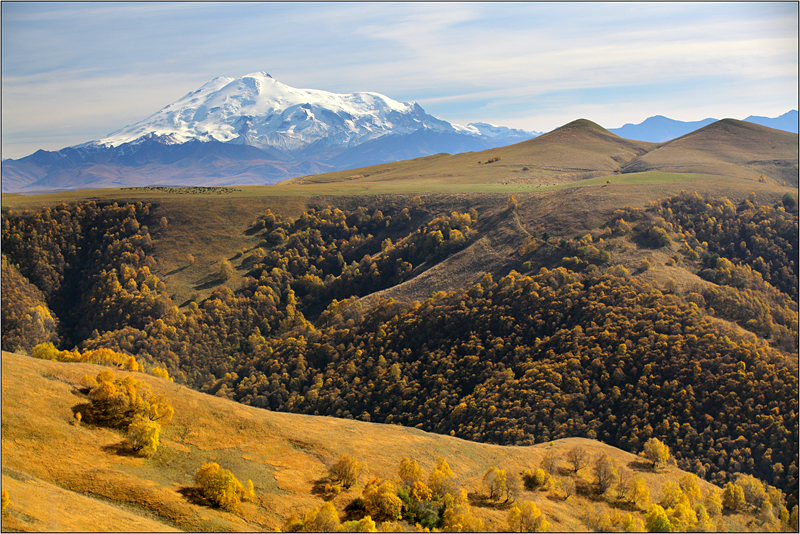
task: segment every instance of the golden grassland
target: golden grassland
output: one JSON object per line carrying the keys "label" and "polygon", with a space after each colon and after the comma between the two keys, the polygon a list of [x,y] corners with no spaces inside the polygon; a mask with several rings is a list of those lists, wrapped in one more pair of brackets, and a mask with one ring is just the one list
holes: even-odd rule
{"label": "golden grassland", "polygon": [[[105,369],[95,365],[46,361],[2,352],[2,485],[10,494],[10,506],[2,521],[3,530],[48,531],[169,531],[174,529],[198,531],[248,531],[277,529],[294,512],[301,515],[325,501],[313,488],[327,476],[329,467],[344,454],[350,454],[368,467],[357,483],[332,499],[339,512],[360,494],[370,477],[397,480],[397,469],[402,457],[415,458],[427,473],[435,466],[438,457],[445,457],[454,472],[457,484],[469,492],[475,514],[491,529],[505,530],[509,505],[481,506],[482,476],[492,466],[515,471],[537,467],[549,447],[563,453],[578,445],[593,455],[604,453],[644,478],[651,492],[651,503],[660,501],[662,484],[676,480],[684,473],[672,465],[654,472],[642,458],[590,439],[572,438],[524,447],[502,446],[470,442],[453,437],[426,433],[417,429],[323,417],[272,412],[213,397],[158,378],[137,373],[135,378],[149,383],[154,393],[164,394],[176,410],[173,422],[163,428],[161,448],[152,459],[127,455],[120,432],[76,422],[72,408],[86,401],[79,391],[81,377]],[[518,499],[535,501],[551,524],[550,531],[585,531],[588,512],[594,507],[610,512],[615,499],[593,494],[588,468],[580,472],[576,495],[567,499],[544,491],[523,491]],[[215,461],[242,480],[252,479],[257,498],[231,512],[202,503],[193,495],[193,475],[206,461]],[[743,529],[751,518],[740,514],[725,515],[721,526],[733,531]],[[626,505],[621,511],[644,515]],[[712,486],[701,480],[703,492]]]}

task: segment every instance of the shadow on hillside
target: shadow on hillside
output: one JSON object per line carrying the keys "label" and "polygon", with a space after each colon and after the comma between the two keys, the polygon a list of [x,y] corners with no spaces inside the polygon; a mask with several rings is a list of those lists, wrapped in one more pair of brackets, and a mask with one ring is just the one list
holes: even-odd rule
{"label": "shadow on hillside", "polygon": [[597,493],[597,488],[595,484],[588,482],[584,480],[576,480],[575,494],[592,501],[604,501],[602,494]]}
{"label": "shadow on hillside", "polygon": [[344,514],[343,522],[348,521],[358,521],[364,518],[367,514],[362,498],[356,498],[351,501],[344,509],[345,516]]}
{"label": "shadow on hillside", "polygon": [[628,463],[627,466],[631,469],[637,471],[642,471],[653,472],[654,470],[652,462],[647,461],[643,460],[635,460]]}
{"label": "shadow on hillside", "polygon": [[314,481],[314,484],[311,491],[312,494],[321,498],[327,502],[331,500],[342,491],[341,486],[337,492],[334,488],[339,485],[334,485],[329,477],[325,477]]}
{"label": "shadow on hillside", "polygon": [[178,491],[189,503],[201,506],[216,507],[216,505],[206,498],[198,487],[191,486],[189,487],[181,487]]}
{"label": "shadow on hillside", "polygon": [[126,439],[116,444],[106,445],[101,448],[104,452],[117,455],[123,457],[134,457],[139,456],[137,452],[133,450],[130,443]]}
{"label": "shadow on hillside", "polygon": [[498,510],[509,510],[514,505],[514,501],[509,500],[504,502],[492,500],[489,496],[474,492],[472,493],[468,493],[468,498],[469,504],[476,507],[487,508]]}
{"label": "shadow on hillside", "polygon": [[614,501],[614,507],[621,510],[633,513],[633,512],[637,512],[641,513],[642,511],[633,503],[632,503],[618,499]]}
{"label": "shadow on hillside", "polygon": [[179,267],[166,273],[166,275],[171,275],[176,274],[183,271],[187,269],[190,265],[185,265],[187,266]]}
{"label": "shadow on hillside", "polygon": [[198,290],[202,290],[211,288],[220,285],[226,281],[221,278],[217,277],[206,277],[197,281],[193,289]]}

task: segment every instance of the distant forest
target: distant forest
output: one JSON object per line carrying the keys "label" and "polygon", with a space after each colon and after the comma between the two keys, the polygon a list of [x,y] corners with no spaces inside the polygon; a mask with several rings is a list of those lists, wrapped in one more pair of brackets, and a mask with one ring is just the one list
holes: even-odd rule
{"label": "distant forest", "polygon": [[[2,213],[2,349],[31,352],[36,345],[51,343],[60,349],[113,349],[169,371],[175,380],[211,394],[267,409],[405,425],[477,441],[523,445],[572,436],[590,437],[635,453],[653,436],[667,444],[681,467],[721,486],[737,473],[751,474],[785,491],[790,509],[798,498],[798,208],[791,194],[774,206],[682,194],[639,209],[619,209],[604,226],[591,234],[558,240],[534,233],[514,257],[519,264],[508,273],[488,273],[468,287],[434,294],[423,302],[380,299],[366,309],[358,298],[403,283],[421,270],[472,244],[477,211],[423,217],[419,197],[405,207],[362,207],[345,211],[327,206],[312,207],[295,220],[266,211],[246,231],[261,238],[261,244],[240,258],[247,275],[239,288],[225,287],[227,265],[209,282],[220,285],[207,299],[178,308],[155,272],[155,243],[148,228],[157,226],[152,205],[89,202],[21,212]],[[621,244],[674,251],[669,261],[706,281],[681,291],[673,281],[657,288],[609,260]],[[539,263],[542,257],[561,259],[548,268]],[[517,205],[509,199],[509,215]]]}

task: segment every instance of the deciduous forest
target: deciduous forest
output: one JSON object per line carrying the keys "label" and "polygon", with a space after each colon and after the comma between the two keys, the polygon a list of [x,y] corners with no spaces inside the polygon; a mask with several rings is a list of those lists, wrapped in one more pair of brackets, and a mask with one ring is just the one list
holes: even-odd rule
{"label": "deciduous forest", "polygon": [[[173,303],[157,273],[154,205],[89,202],[21,212],[2,213],[2,342],[4,350],[42,354],[107,349],[132,356],[148,369],[166,369],[176,382],[256,407],[409,426],[483,442],[523,445],[573,436],[591,437],[636,453],[653,437],[665,442],[681,467],[721,487],[745,473],[786,492],[789,509],[798,501],[798,207],[791,194],[775,205],[758,205],[753,198],[739,203],[684,192],[641,209],[619,209],[604,226],[587,235],[556,239],[534,232],[514,257],[517,265],[503,273],[487,273],[466,288],[435,293],[422,302],[375,298],[368,306],[359,298],[400,284],[472,243],[479,211],[428,214],[418,196],[407,205],[362,206],[348,210],[322,205],[310,207],[296,220],[264,211],[246,231],[262,241],[206,280],[216,289],[207,300]],[[698,276],[691,287],[649,282],[612,260],[617,252],[631,246],[668,252],[670,262]],[[247,274],[236,288],[224,285],[233,267]],[[509,199],[509,217],[517,206]]]}

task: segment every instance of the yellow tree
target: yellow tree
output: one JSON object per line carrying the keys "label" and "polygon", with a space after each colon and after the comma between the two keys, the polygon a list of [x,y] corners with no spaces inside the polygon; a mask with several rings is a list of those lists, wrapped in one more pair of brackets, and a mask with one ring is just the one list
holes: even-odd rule
{"label": "yellow tree", "polygon": [[331,467],[331,474],[335,479],[341,483],[343,487],[348,488],[357,482],[360,471],[360,465],[352,456],[344,455]]}
{"label": "yellow tree", "polygon": [[630,490],[629,501],[637,507],[644,510],[649,506],[650,492],[643,478],[637,476],[632,481]]}
{"label": "yellow tree", "polygon": [[644,456],[653,463],[653,468],[655,468],[660,464],[665,466],[670,456],[668,446],[664,444],[656,438],[651,438],[645,443],[644,450]]}
{"label": "yellow tree", "polygon": [[676,507],[679,503],[685,506],[690,506],[690,501],[683,492],[679,484],[671,481],[663,483],[662,490],[663,497],[660,504],[667,509]]}
{"label": "yellow tree", "polygon": [[433,495],[429,487],[420,480],[417,480],[413,485],[411,489],[410,494],[411,498],[417,501],[430,501]]}
{"label": "yellow tree", "polygon": [[379,479],[374,479],[368,483],[363,492],[362,497],[366,509],[369,515],[377,520],[392,521],[399,519],[402,511],[403,503],[401,499],[397,496],[397,488],[392,482],[386,481],[382,483]]}
{"label": "yellow tree", "polygon": [[482,521],[474,516],[468,501],[466,490],[460,490],[454,499],[449,493],[444,498],[446,508],[442,516],[442,529],[446,532],[480,532],[485,530]]}
{"label": "yellow tree", "polygon": [[723,508],[728,509],[732,511],[736,511],[744,507],[746,501],[743,489],[733,482],[728,482],[722,492],[722,502]]}
{"label": "yellow tree", "polygon": [[673,532],[672,524],[667,516],[666,512],[662,507],[657,504],[653,504],[647,513],[645,519],[645,527],[648,532]]}
{"label": "yellow tree", "polygon": [[679,503],[673,508],[667,509],[667,515],[672,526],[673,532],[690,532],[694,531],[698,521],[697,513],[689,506],[683,503]]}
{"label": "yellow tree", "polygon": [[544,532],[548,529],[549,525],[539,508],[533,502],[527,501],[518,506],[513,506],[509,513],[508,520],[508,526],[510,531],[517,532]]}
{"label": "yellow tree", "polygon": [[221,507],[228,509],[233,509],[240,503],[243,496],[245,496],[245,490],[243,486],[229,470],[221,468],[217,463],[214,462],[204,463],[196,473],[195,478],[195,482],[199,487],[204,496]]}
{"label": "yellow tree", "polygon": [[413,487],[415,483],[423,479],[423,470],[415,460],[404,457],[401,461],[398,472],[402,484],[407,487]]}
{"label": "yellow tree", "polygon": [[428,487],[430,488],[434,495],[441,497],[450,492],[452,485],[452,479],[454,475],[448,464],[444,458],[441,457],[437,459],[437,465],[431,473],[429,479]]}
{"label": "yellow tree", "polygon": [[303,523],[301,531],[306,532],[336,532],[340,526],[340,520],[337,512],[334,506],[331,502],[326,502],[319,508],[314,508],[304,516]]}
{"label": "yellow tree", "polygon": [[488,469],[483,478],[483,482],[489,493],[489,499],[498,499],[505,493],[507,493],[507,487],[506,482],[507,478],[505,470],[499,469],[495,467],[492,467]]}
{"label": "yellow tree", "polygon": [[699,480],[697,476],[692,473],[687,473],[679,479],[679,484],[684,494],[688,499],[691,506],[694,506],[701,501],[702,493],[699,484]]}
{"label": "yellow tree", "polygon": [[722,512],[723,508],[722,501],[720,496],[720,492],[716,489],[712,488],[706,496],[704,503],[705,503],[705,507],[711,517],[719,516]]}
{"label": "yellow tree", "polygon": [[143,455],[148,456],[155,454],[160,443],[159,435],[160,431],[160,426],[157,422],[141,417],[137,416],[134,420],[128,427],[127,436],[133,450],[138,452]]}

